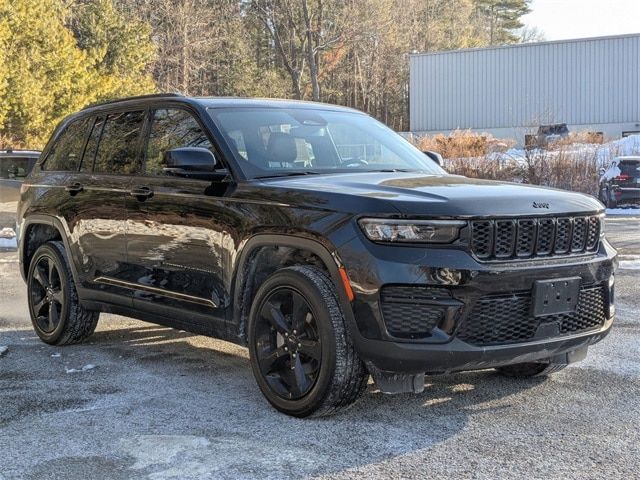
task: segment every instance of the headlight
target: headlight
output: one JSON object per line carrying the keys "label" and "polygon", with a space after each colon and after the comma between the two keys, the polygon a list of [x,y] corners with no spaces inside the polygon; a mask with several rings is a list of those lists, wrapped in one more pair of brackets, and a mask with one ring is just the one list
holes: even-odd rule
{"label": "headlight", "polygon": [[467,224],[463,221],[449,220],[403,220],[383,219],[365,218],[358,221],[365,234],[371,240],[377,242],[431,243],[443,244],[452,242],[458,238],[460,229]]}

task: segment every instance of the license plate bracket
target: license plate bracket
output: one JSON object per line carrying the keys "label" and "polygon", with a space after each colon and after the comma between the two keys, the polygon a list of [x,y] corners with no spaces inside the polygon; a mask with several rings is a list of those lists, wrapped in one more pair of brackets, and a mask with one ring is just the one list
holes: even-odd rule
{"label": "license plate bracket", "polygon": [[533,316],[537,317],[575,312],[577,306],[580,289],[581,277],[572,277],[570,278],[564,278],[535,281],[533,291]]}

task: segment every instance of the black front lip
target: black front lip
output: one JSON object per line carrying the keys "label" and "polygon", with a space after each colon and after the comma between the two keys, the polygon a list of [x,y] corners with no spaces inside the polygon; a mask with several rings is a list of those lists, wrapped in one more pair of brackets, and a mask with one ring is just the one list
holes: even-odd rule
{"label": "black front lip", "polygon": [[359,345],[360,354],[378,368],[386,371],[408,373],[448,373],[459,371],[484,369],[505,365],[534,361],[577,350],[602,340],[609,333],[614,319],[610,318],[600,329],[573,335],[543,339],[524,343],[480,347],[472,345],[455,338],[447,344],[429,344],[403,343],[375,340],[368,340]]}

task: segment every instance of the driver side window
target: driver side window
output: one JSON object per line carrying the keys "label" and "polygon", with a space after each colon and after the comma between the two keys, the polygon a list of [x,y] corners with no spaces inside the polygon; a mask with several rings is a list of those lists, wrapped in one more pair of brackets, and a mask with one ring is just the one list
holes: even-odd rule
{"label": "driver side window", "polygon": [[146,163],[145,170],[147,175],[165,175],[165,152],[172,149],[182,147],[200,147],[209,149],[215,154],[213,147],[207,136],[191,113],[181,109],[173,108],[162,108],[154,111],[146,152]]}

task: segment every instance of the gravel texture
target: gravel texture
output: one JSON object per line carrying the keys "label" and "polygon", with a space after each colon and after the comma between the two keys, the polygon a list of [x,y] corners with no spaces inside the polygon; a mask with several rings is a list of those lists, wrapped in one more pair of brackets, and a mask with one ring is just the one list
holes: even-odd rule
{"label": "gravel texture", "polygon": [[[640,321],[638,317],[640,270],[622,269],[617,276],[618,318],[609,337],[590,349],[588,359],[545,379],[514,380],[486,371],[428,378],[424,394],[387,396],[370,386],[362,401],[344,414],[323,419],[297,420],[278,413],[263,399],[252,377],[246,350],[223,342],[112,315],[102,315],[97,330],[88,343],[66,347],[50,347],[40,342],[31,329],[26,307],[25,288],[19,276],[15,253],[0,253],[0,345],[8,347],[0,359],[0,480],[37,478],[78,479],[335,478],[638,478],[640,467]],[[628,255],[639,255],[638,220],[617,219],[608,225],[608,237]]]}

